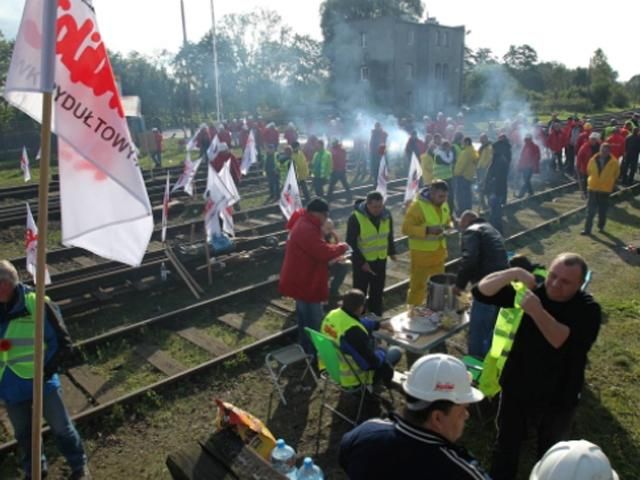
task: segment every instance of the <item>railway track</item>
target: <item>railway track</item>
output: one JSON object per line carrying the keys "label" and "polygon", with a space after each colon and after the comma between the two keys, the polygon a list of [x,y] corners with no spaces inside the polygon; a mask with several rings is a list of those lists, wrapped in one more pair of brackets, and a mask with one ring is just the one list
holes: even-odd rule
{"label": "railway track", "polygon": [[[79,338],[77,344],[84,354],[84,360],[75,365],[62,379],[66,389],[65,399],[76,421],[86,421],[108,412],[115,406],[132,403],[146,397],[151,391],[161,391],[171,385],[194,378],[201,372],[236,356],[288,338],[295,330],[292,320],[293,303],[277,294],[277,276],[264,271],[263,278],[252,285],[192,304],[183,305],[165,312],[149,317],[147,308],[136,313],[132,311],[128,323],[98,336]],[[525,201],[519,201],[515,209],[513,204],[505,209],[508,244],[512,246],[523,243],[548,228],[554,228],[564,221],[573,219],[586,208],[577,189],[561,188],[554,193],[544,192]],[[409,261],[406,253],[400,253],[398,263],[390,265],[388,272],[389,282],[395,282],[386,289],[386,295],[399,301],[408,286],[406,267]],[[615,200],[639,192],[640,183],[615,193]],[[457,237],[449,237],[450,255],[455,257]],[[15,442],[8,441],[0,446],[0,452],[6,452],[15,447]],[[407,238],[396,238],[400,252],[404,251]],[[447,263],[447,268],[454,268],[458,260],[454,259]],[[144,301],[154,303],[153,297],[145,297]]]}

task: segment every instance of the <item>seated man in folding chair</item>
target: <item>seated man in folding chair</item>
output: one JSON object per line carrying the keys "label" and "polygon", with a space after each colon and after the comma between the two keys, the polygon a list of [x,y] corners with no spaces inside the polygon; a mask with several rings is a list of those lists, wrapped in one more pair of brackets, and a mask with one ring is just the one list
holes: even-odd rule
{"label": "seated man in folding chair", "polygon": [[366,297],[362,291],[357,289],[352,289],[342,297],[342,306],[329,312],[322,322],[320,331],[333,339],[339,346],[341,351],[345,354],[348,365],[341,365],[341,375],[340,380],[343,387],[357,386],[362,383],[375,383],[379,381],[389,386],[393,377],[393,368],[401,358],[402,352],[400,348],[393,346],[386,350],[380,347],[376,347],[371,332],[380,328],[391,328],[388,321],[377,322],[362,316],[365,310]]}

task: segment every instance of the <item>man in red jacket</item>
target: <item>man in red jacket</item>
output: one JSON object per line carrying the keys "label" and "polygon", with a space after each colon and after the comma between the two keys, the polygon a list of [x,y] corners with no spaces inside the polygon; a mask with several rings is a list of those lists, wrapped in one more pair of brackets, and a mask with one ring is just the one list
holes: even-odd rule
{"label": "man in red jacket", "polygon": [[347,153],[339,140],[334,140],[331,151],[332,159],[332,170],[330,180],[328,195],[328,199],[330,202],[333,198],[334,189],[337,183],[340,182],[347,193],[348,201],[351,202],[352,196],[346,173]]}
{"label": "man in red jacket", "polygon": [[618,160],[624,156],[625,144],[626,137],[622,134],[620,128],[615,127],[613,131],[609,137],[605,139],[606,143],[609,143],[611,150],[611,154],[614,158]]}
{"label": "man in red jacket", "polygon": [[582,195],[582,197],[586,199],[587,195],[587,180],[588,176],[587,171],[587,166],[590,159],[600,151],[600,134],[596,132],[592,132],[589,136],[587,143],[583,144],[580,149],[576,158],[575,167],[578,182]]}
{"label": "man in red jacket", "polygon": [[565,146],[566,140],[560,125],[560,123],[555,122],[552,126],[547,139],[547,147],[552,151],[552,169],[556,171],[562,170],[562,153]]}
{"label": "man in red jacket", "polygon": [[522,176],[522,184],[519,192],[517,198],[522,198],[526,192],[529,195],[533,195],[533,189],[531,183],[531,178],[533,174],[539,173],[539,166],[541,154],[540,149],[533,141],[531,134],[525,134],[524,145],[522,149],[517,167]]}
{"label": "man in red jacket", "polygon": [[296,302],[296,313],[299,342],[308,354],[316,354],[314,349],[304,330],[305,326],[319,331],[324,314],[322,304],[327,301],[329,296],[328,280],[329,276],[329,261],[342,255],[347,252],[347,243],[330,244],[325,241],[323,236],[322,227],[328,218],[329,206],[326,201],[320,198],[315,198],[308,205],[292,226],[286,246],[285,255],[280,274],[279,291],[283,296],[292,297]]}

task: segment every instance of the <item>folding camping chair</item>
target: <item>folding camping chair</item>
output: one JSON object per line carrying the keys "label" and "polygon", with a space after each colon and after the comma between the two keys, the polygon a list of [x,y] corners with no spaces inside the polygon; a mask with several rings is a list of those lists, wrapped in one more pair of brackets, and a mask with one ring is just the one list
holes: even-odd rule
{"label": "folding camping chair", "polygon": [[301,345],[295,343],[268,353],[265,357],[265,365],[268,371],[274,387],[278,394],[282,403],[287,406],[287,403],[282,386],[280,384],[280,378],[288,367],[299,362],[306,362],[306,367],[302,375],[301,380],[306,376],[307,372],[310,372],[316,384],[318,383],[318,379],[312,367],[311,362],[313,356],[306,354]]}

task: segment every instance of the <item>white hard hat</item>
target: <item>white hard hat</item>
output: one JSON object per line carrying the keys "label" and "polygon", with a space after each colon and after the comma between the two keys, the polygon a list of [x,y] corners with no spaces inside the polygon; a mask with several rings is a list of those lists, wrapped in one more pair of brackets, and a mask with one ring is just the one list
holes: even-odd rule
{"label": "white hard hat", "polygon": [[612,468],[608,459],[598,446],[585,440],[576,440],[572,441],[562,441],[557,443],[548,450],[542,458],[534,467],[529,480],[619,480],[618,475]]}
{"label": "white hard hat", "polygon": [[409,395],[420,400],[431,402],[439,400],[447,400],[457,404],[463,404],[477,402],[483,399],[484,395],[478,390],[471,386],[471,378],[463,362],[452,356],[444,354],[432,354],[421,357],[414,363],[403,386],[404,391]]}

